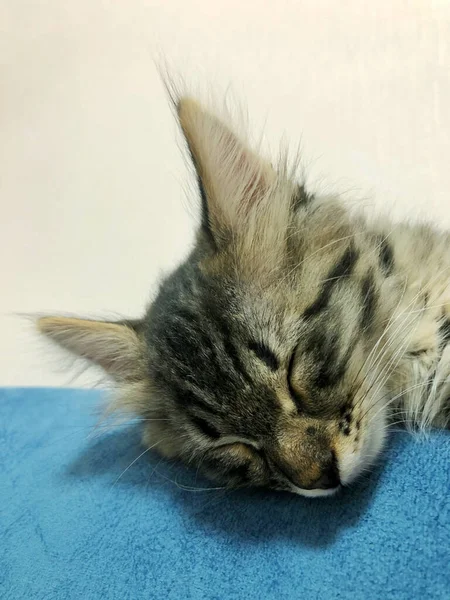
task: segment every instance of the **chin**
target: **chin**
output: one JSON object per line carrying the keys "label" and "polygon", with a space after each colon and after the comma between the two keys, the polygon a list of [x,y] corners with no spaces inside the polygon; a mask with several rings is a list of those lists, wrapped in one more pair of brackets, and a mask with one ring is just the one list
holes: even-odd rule
{"label": "chin", "polygon": [[295,494],[310,498],[323,497],[328,497],[333,495],[337,493],[341,488],[341,486],[329,489],[305,489],[292,485],[289,491]]}

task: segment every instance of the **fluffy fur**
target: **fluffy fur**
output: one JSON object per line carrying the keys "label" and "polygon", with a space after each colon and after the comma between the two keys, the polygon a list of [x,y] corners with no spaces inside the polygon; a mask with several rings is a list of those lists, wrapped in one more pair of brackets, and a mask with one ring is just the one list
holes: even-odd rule
{"label": "fluffy fur", "polygon": [[163,456],[182,459],[224,486],[268,486],[310,496],[329,495],[353,480],[376,459],[384,445],[388,423],[394,419],[418,428],[449,425],[450,406],[450,236],[426,226],[396,225],[384,219],[373,223],[347,209],[338,198],[314,197],[298,184],[283,159],[276,169],[256,152],[221,119],[189,97],[174,98],[177,116],[198,178],[202,207],[202,219],[194,249],[184,263],[163,281],[158,294],[141,321],[109,323],[54,317],[41,318],[37,323],[41,332],[72,352],[98,364],[116,380],[119,392],[113,406],[142,417],[144,445],[155,447]]}

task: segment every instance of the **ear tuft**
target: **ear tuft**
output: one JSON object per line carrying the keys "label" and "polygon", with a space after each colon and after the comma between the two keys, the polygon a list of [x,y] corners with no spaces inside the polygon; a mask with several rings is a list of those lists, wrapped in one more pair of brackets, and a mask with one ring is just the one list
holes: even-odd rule
{"label": "ear tuft", "polygon": [[38,331],[75,355],[88,360],[102,367],[109,375],[118,380],[139,381],[145,376],[145,344],[135,328],[125,322],[107,322],[58,316],[40,317],[36,323]]}

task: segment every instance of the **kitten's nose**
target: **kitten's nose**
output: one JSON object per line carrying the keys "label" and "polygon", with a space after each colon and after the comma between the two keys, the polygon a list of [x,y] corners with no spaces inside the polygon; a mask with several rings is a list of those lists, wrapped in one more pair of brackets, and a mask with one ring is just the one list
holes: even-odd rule
{"label": "kitten's nose", "polygon": [[320,476],[316,481],[312,483],[311,488],[314,489],[330,489],[338,487],[341,483],[337,464],[334,459],[322,472]]}

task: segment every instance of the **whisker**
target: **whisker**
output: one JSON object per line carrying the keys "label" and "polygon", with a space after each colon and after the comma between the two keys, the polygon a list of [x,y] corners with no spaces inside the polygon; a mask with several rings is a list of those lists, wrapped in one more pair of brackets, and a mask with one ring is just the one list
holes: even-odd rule
{"label": "whisker", "polygon": [[222,490],[227,489],[226,486],[216,487],[212,487],[198,488],[184,485],[179,483],[175,480],[172,480],[157,470],[155,470],[155,473],[164,479],[173,484],[180,489],[185,491],[198,492],[211,491]]}
{"label": "whisker", "polygon": [[[389,399],[388,403],[384,406],[374,415],[368,423],[369,425],[375,417],[379,414],[379,412],[391,404],[396,400],[410,392],[424,387],[428,387],[429,383],[428,381],[425,381],[407,388],[401,392],[397,394],[392,398]],[[364,414],[362,418],[376,405],[374,403]],[[408,410],[403,412],[406,414],[409,414]]]}
{"label": "whisker", "polygon": [[[370,353],[368,359],[371,355],[376,350],[382,339],[390,329],[395,322],[402,316],[407,318],[415,314],[421,315],[420,314],[432,307],[428,306],[406,312],[409,307],[413,305],[416,300],[420,298],[423,293],[424,286],[421,286],[408,304],[394,319],[390,318],[388,325]],[[374,368],[376,362],[380,362],[387,352],[388,347],[387,346],[381,356],[376,356],[372,362],[369,368]],[[404,288],[401,296],[393,315],[395,315],[406,293],[407,280],[405,280]],[[442,274],[450,268],[450,267],[446,267],[437,273],[427,284],[429,286],[434,280],[439,278]],[[395,334],[406,325],[406,321],[403,321],[394,333]],[[355,378],[355,382],[366,364],[367,364],[367,358]],[[433,307],[439,307],[442,305],[433,305]],[[446,306],[445,302],[442,306]]]}
{"label": "whisker", "polygon": [[[365,400],[376,385],[378,385],[374,393],[374,397],[385,384],[401,359],[405,347],[409,341],[408,339],[397,351],[381,371],[377,375],[374,380],[364,394],[360,401],[354,406],[357,408],[362,405]],[[385,398],[383,396],[369,407],[359,418],[360,421],[366,416],[367,412],[373,408],[377,404]],[[397,358],[400,354],[400,357],[397,361]]]}
{"label": "whisker", "polygon": [[[372,359],[372,354],[376,351],[383,338],[388,332],[389,328],[392,326],[395,321],[390,322],[381,335],[378,339],[368,356],[363,363],[356,376],[355,377],[351,387],[353,387],[362,371],[366,366],[368,361]],[[406,281],[404,287],[404,288],[396,307],[394,314],[399,307],[403,299],[406,292],[407,286]],[[360,386],[357,391],[359,392]]]}
{"label": "whisker", "polygon": [[113,483],[112,487],[114,487],[124,474],[143,456],[148,452],[154,448],[163,441],[164,441],[169,438],[164,438],[159,440],[154,444],[147,448],[134,459],[122,472]]}

